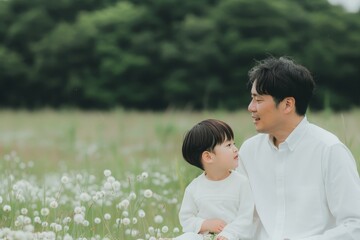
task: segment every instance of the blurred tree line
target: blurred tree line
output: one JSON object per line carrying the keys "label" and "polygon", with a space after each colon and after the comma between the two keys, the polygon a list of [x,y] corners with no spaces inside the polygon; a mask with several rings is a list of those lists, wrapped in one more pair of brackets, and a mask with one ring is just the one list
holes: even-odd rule
{"label": "blurred tree line", "polygon": [[160,110],[168,108],[217,109],[237,109],[246,107],[251,97],[246,85],[248,70],[259,60],[270,55],[277,57],[283,55],[291,56],[312,71],[318,84],[317,95],[312,102],[313,109],[345,109],[360,105],[359,91],[360,83],[360,13],[346,13],[342,8],[330,5],[326,0],[168,0],[31,0],[0,0],[0,107],[6,107],[35,109],[45,107],[70,107],[86,109],[108,109],[120,106],[126,108]]}

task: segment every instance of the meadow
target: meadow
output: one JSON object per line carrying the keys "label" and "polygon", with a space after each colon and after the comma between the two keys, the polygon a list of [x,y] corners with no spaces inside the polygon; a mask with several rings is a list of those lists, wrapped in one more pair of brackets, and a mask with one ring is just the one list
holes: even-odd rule
{"label": "meadow", "polygon": [[[185,186],[201,171],[186,163],[181,157],[181,144],[184,133],[196,123],[207,118],[217,118],[225,121],[233,127],[236,142],[239,147],[245,139],[255,134],[249,113],[245,111],[231,112],[218,111],[210,112],[173,111],[161,112],[147,112],[125,111],[120,109],[109,112],[86,112],[66,110],[57,111],[45,110],[35,112],[3,110],[0,113],[0,239],[119,239],[123,240],[138,239],[154,239],[179,235],[181,231],[177,215]],[[356,109],[351,111],[339,113],[325,112],[308,112],[308,119],[336,134],[352,151],[360,170],[360,110]]]}

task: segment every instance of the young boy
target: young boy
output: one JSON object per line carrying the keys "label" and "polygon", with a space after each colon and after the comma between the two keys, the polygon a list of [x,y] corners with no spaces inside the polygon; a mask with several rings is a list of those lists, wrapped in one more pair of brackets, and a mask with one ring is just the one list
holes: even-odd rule
{"label": "young boy", "polygon": [[208,239],[209,234],[213,234],[215,240],[231,240],[250,239],[253,234],[252,227],[253,219],[254,205],[251,190],[247,178],[236,171],[233,170],[238,167],[238,150],[234,142],[234,136],[233,131],[229,125],[221,121],[212,119],[208,119],[196,124],[185,136],[182,147],[182,153],[185,160],[189,163],[205,171],[190,183],[185,190],[184,196],[179,214],[179,219],[183,229],[184,234],[174,239],[177,240],[197,240]]}

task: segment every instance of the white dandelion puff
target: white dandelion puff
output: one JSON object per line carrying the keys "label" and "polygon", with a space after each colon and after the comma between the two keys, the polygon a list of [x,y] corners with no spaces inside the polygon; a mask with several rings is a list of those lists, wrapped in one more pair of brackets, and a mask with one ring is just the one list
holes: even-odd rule
{"label": "white dandelion puff", "polygon": [[156,215],[154,218],[155,223],[158,223],[159,224],[163,222],[163,217],[160,215]]}
{"label": "white dandelion puff", "polygon": [[66,176],[62,176],[61,181],[64,185],[65,184],[69,183],[69,178]]}
{"label": "white dandelion puff", "polygon": [[111,170],[106,169],[105,171],[104,169],[104,176],[107,177],[111,176]]}
{"label": "white dandelion puff", "polygon": [[106,220],[110,220],[111,219],[111,215],[109,213],[105,213],[107,214],[104,214],[104,219]]}
{"label": "white dandelion puff", "polygon": [[3,211],[6,212],[10,212],[11,210],[11,206],[9,205],[4,205],[3,207]]}
{"label": "white dandelion puff", "polygon": [[130,224],[130,222],[131,222],[129,218],[123,218],[122,220],[122,224],[126,226]]}
{"label": "white dandelion puff", "polygon": [[40,212],[42,216],[45,216],[49,215],[49,211],[50,212],[48,208],[42,208]]}
{"label": "white dandelion puff", "polygon": [[138,212],[138,216],[141,218],[144,218],[145,216],[146,215],[144,210],[140,209]]}
{"label": "white dandelion puff", "polygon": [[79,224],[83,223],[84,219],[84,216],[82,214],[78,213],[74,215],[74,222],[78,224]]}
{"label": "white dandelion puff", "polygon": [[58,206],[58,202],[56,200],[52,200],[54,201],[51,201],[49,206],[52,208],[57,208]]}
{"label": "white dandelion puff", "polygon": [[147,198],[151,198],[153,195],[153,194],[152,190],[148,189],[147,188],[144,192],[144,196]]}
{"label": "white dandelion puff", "polygon": [[161,230],[163,233],[167,233],[169,229],[168,230],[168,226],[163,226],[161,229]]}

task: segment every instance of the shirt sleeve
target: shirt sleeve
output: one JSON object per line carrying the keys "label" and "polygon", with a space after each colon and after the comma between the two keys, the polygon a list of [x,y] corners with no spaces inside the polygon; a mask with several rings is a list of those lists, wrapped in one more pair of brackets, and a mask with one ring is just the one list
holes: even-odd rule
{"label": "shirt sleeve", "polygon": [[223,231],[219,233],[219,236],[223,236],[230,240],[248,239],[252,239],[253,233],[253,226],[254,206],[254,202],[251,189],[248,180],[244,177],[241,182],[237,183],[241,185],[241,194],[239,203],[240,205],[238,209],[237,217],[231,222],[227,224]]}
{"label": "shirt sleeve", "polygon": [[336,220],[336,227],[324,232],[323,234],[302,239],[305,240],[351,240],[360,239],[360,180],[355,161],[349,149],[343,144],[339,143],[331,147],[324,162],[323,173],[328,205],[330,211]]}
{"label": "shirt sleeve", "polygon": [[202,225],[205,219],[198,217],[197,218],[198,212],[198,210],[194,200],[193,193],[194,190],[188,186],[185,191],[181,206],[179,213],[179,220],[183,230],[183,232],[188,232],[199,233],[200,230]]}

